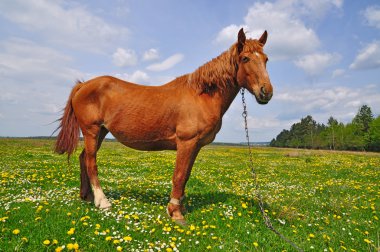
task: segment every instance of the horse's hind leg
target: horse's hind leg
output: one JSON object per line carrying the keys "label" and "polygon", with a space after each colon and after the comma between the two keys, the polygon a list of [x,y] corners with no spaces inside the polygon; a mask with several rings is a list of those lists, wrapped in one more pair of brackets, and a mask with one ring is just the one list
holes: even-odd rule
{"label": "horse's hind leg", "polygon": [[104,194],[99,181],[96,161],[96,157],[97,151],[100,146],[101,142],[105,136],[108,131],[104,129],[97,125],[92,125],[94,126],[89,127],[84,130],[82,130],[84,138],[84,143],[85,147],[84,149],[85,155],[84,153],[85,166],[86,164],[88,178],[93,192],[94,198],[94,203],[96,207],[103,208],[109,208],[111,205]]}
{"label": "horse's hind leg", "polygon": [[[80,179],[81,183],[80,190],[80,196],[83,200],[91,202],[94,200],[94,195],[92,191],[90,182],[87,170],[85,158],[85,150],[83,150],[79,157],[81,172]],[[99,135],[97,145],[97,149],[98,151],[101,145],[101,144],[108,132],[107,128],[101,127]]]}
{"label": "horse's hind leg", "polygon": [[79,157],[81,171],[80,178],[81,183],[80,190],[80,196],[83,200],[91,202],[94,200],[94,196],[92,191],[91,188],[89,177],[88,177],[86,164],[85,157],[85,150],[83,150]]}

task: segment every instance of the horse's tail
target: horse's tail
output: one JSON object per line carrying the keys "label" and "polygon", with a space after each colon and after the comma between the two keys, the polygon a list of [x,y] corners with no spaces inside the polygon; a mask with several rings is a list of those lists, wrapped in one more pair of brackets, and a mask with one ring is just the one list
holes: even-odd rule
{"label": "horse's tail", "polygon": [[84,83],[77,81],[77,84],[73,88],[69,97],[65,108],[63,111],[63,116],[56,121],[60,121],[60,125],[58,127],[54,132],[60,129],[55,145],[55,149],[54,149],[56,153],[61,154],[67,153],[69,159],[71,155],[76,149],[77,145],[79,141],[80,134],[80,130],[79,125],[72,106],[72,99]]}

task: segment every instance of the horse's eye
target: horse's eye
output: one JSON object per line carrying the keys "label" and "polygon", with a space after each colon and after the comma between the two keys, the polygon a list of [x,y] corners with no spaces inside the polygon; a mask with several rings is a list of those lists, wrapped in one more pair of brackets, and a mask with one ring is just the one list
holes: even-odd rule
{"label": "horse's eye", "polygon": [[251,59],[249,57],[244,56],[242,59],[243,64],[244,63],[246,63]]}

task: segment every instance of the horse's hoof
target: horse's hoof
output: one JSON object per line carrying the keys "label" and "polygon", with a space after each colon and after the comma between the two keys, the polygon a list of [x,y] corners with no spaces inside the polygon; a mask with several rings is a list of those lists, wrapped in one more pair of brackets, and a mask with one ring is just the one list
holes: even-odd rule
{"label": "horse's hoof", "polygon": [[99,208],[99,209],[106,210],[111,208],[111,203],[109,203],[109,201],[105,198],[101,199],[100,201],[96,202],[95,201],[95,206]]}

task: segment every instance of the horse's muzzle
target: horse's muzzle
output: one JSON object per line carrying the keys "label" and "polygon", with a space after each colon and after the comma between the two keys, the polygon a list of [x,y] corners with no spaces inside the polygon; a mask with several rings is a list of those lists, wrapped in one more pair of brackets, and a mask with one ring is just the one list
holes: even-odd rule
{"label": "horse's muzzle", "polygon": [[273,92],[271,91],[268,92],[265,88],[266,87],[261,87],[260,90],[259,95],[257,95],[255,96],[258,103],[261,104],[267,104],[269,102],[273,95]]}

